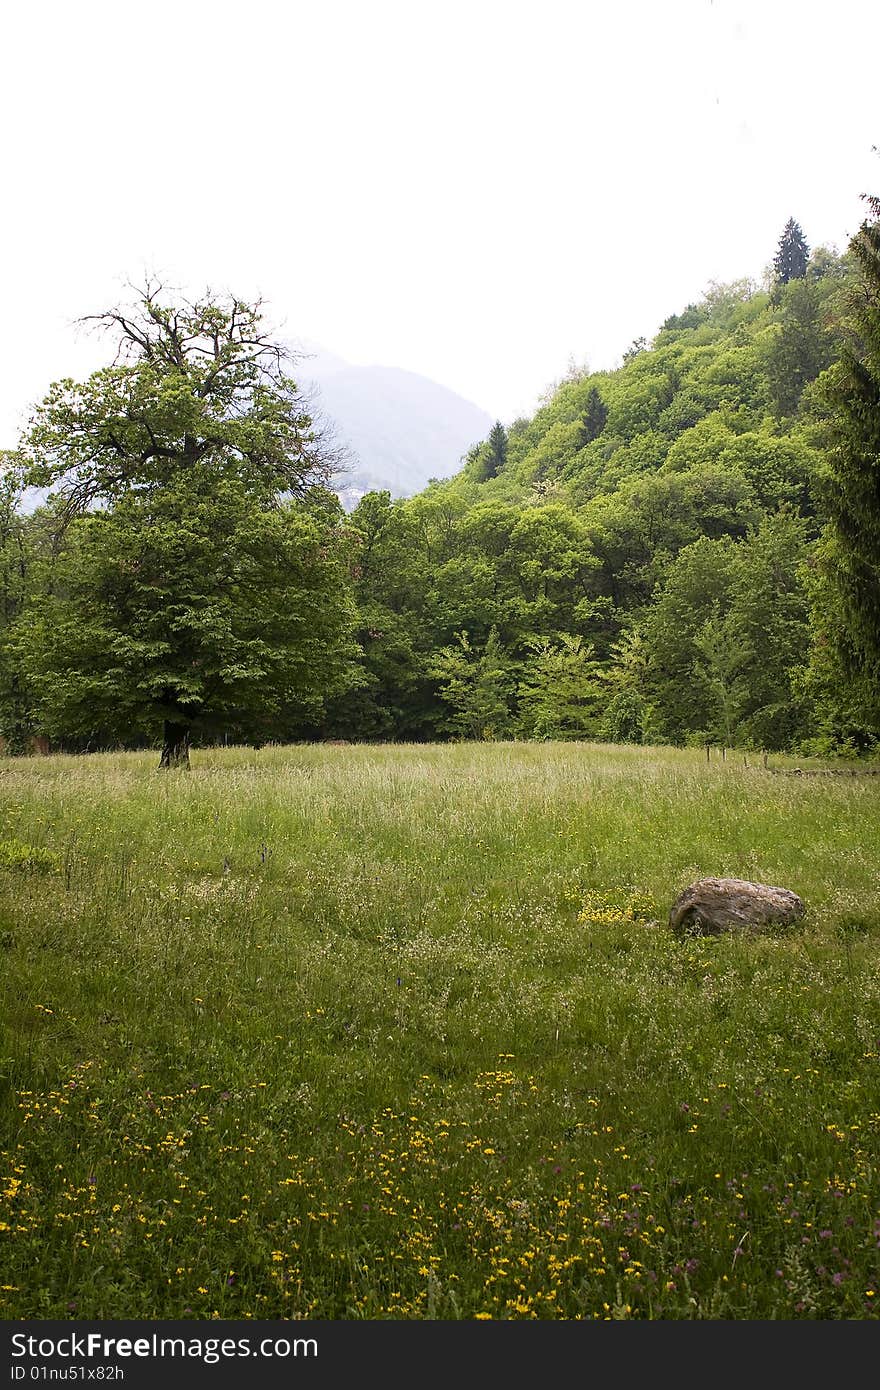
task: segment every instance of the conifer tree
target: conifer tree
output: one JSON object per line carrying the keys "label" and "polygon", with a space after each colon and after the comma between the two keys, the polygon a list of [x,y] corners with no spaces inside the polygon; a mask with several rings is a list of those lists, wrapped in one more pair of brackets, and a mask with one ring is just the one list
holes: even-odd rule
{"label": "conifer tree", "polygon": [[830,363],[833,351],[832,341],[823,324],[822,302],[817,282],[802,277],[779,291],[780,328],[778,334],[768,348],[766,362],[769,397],[775,414],[781,418],[796,413],[805,387]]}
{"label": "conifer tree", "polygon": [[849,245],[859,270],[859,283],[850,298],[849,335],[839,362],[831,375],[827,395],[834,412],[834,441],[821,491],[828,520],[827,549],[832,576],[841,601],[845,625],[836,637],[847,667],[870,680],[880,701],[880,198],[868,197],[870,213]]}
{"label": "conifer tree", "polygon": [[810,252],[802,228],[794,219],[790,217],[783,231],[773,263],[777,285],[787,284],[791,279],[802,278],[806,275]]}
{"label": "conifer tree", "polygon": [[587,399],[585,411],[581,419],[578,440],[578,448],[582,448],[595,439],[603,432],[609,411],[596,387],[591,387]]}
{"label": "conifer tree", "polygon": [[488,437],[489,455],[487,462],[487,477],[497,476],[504,468],[507,459],[508,441],[507,434],[500,421],[496,421],[491,430]]}

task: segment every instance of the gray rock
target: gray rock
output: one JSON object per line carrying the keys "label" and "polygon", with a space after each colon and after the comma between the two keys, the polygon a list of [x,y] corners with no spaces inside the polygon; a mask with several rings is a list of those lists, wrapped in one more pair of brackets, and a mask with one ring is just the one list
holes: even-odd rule
{"label": "gray rock", "polygon": [[788,889],[731,878],[704,878],[689,886],[673,903],[669,917],[669,928],[679,934],[690,933],[704,935],[734,932],[755,933],[788,927],[805,917],[805,906],[800,897]]}

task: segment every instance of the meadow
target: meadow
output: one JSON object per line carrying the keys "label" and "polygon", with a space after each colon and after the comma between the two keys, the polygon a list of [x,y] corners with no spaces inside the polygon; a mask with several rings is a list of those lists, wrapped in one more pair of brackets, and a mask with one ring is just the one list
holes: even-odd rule
{"label": "meadow", "polygon": [[[653,1319],[876,1318],[880,1287],[880,778],[794,778],[695,751],[580,744],[504,743],[195,750],[191,773],[158,773],[153,752],[0,759],[0,1318]],[[677,892],[701,875],[739,876],[792,888],[807,902],[807,919],[788,934],[675,939],[665,921]]]}

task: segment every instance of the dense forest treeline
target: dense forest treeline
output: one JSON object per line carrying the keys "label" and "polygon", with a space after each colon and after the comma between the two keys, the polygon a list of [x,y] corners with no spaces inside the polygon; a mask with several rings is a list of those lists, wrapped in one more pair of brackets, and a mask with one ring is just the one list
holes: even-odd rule
{"label": "dense forest treeline", "polygon": [[[269,408],[265,370],[270,350],[255,316],[246,335],[217,305],[189,306],[188,331],[150,289],[141,304],[144,325],[112,314],[132,359],[79,386],[57,383],[5,471],[0,516],[0,730],[13,751],[42,734],[64,748],[107,746],[174,739],[296,739],[592,738],[639,742],[702,742],[816,753],[869,751],[880,733],[876,647],[865,623],[878,573],[874,505],[880,461],[870,430],[880,430],[880,361],[872,333],[880,302],[877,208],[845,254],[810,248],[793,220],[782,234],[767,289],[748,281],[719,286],[666,321],[652,343],[635,342],[616,371],[569,370],[531,418],[500,425],[469,452],[458,475],[404,501],[371,492],[347,518],[326,488],[328,466],[287,376],[268,383],[288,401]],[[23,486],[50,485],[49,502],[27,515],[20,506]],[[277,466],[278,449],[301,459],[296,479]]]}
{"label": "dense forest treeline", "polygon": [[332,729],[342,737],[593,737],[619,741],[704,742],[814,751],[867,750],[877,738],[875,686],[842,669],[838,645],[828,639],[841,622],[823,560],[822,469],[834,442],[826,380],[847,337],[851,298],[859,273],[852,255],[803,248],[803,259],[764,292],[748,281],[711,288],[702,301],[669,318],[650,346],[635,342],[619,371],[595,373],[574,370],[550,392],[533,418],[518,420],[472,450],[460,474],[401,504],[379,494],[365,498],[351,519],[362,539],[356,587],[366,683],[334,704]]}

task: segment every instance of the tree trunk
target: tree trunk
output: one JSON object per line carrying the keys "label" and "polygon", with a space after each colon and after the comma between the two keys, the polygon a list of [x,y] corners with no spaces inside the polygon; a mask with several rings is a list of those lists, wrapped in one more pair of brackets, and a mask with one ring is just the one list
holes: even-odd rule
{"label": "tree trunk", "polygon": [[165,720],[164,725],[163,748],[160,763],[160,769],[170,769],[174,768],[190,770],[189,754],[190,726],[186,724]]}

